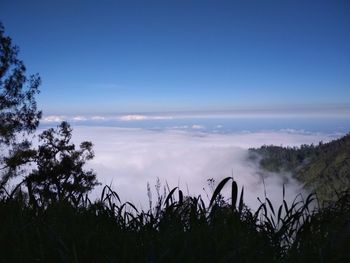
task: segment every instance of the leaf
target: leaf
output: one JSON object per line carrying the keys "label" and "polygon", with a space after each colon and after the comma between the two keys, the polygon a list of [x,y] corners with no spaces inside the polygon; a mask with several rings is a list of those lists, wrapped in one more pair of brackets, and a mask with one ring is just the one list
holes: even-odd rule
{"label": "leaf", "polygon": [[233,209],[235,209],[238,195],[238,188],[237,184],[233,179],[232,184],[231,200],[231,205]]}
{"label": "leaf", "polygon": [[209,207],[211,207],[214,202],[221,191],[227,182],[232,179],[232,177],[228,177],[224,179],[218,184],[218,185],[215,190],[210,201]]}
{"label": "leaf", "polygon": [[281,216],[283,205],[280,205],[279,209],[278,210],[278,217],[277,221],[278,219],[277,224],[280,222],[281,218]]}
{"label": "leaf", "polygon": [[138,210],[132,203],[128,202],[125,203],[127,204],[131,207],[137,212],[138,212]]}
{"label": "leaf", "polygon": [[174,194],[175,190],[179,187],[176,187],[172,189],[168,195],[164,203],[164,204],[168,204],[169,200],[171,199],[173,194]]}
{"label": "leaf", "polygon": [[268,198],[266,198],[266,200],[273,214],[274,216],[275,214],[274,209],[272,205],[272,204]]}
{"label": "leaf", "polygon": [[243,209],[244,201],[243,203],[244,188],[243,186],[242,188],[240,197],[239,206],[239,211],[240,215]]}
{"label": "leaf", "polygon": [[179,203],[182,204],[183,202],[183,193],[180,189],[179,191]]}
{"label": "leaf", "polygon": [[105,193],[107,186],[106,184],[103,188],[101,195],[101,198],[100,199],[102,203],[104,200]]}

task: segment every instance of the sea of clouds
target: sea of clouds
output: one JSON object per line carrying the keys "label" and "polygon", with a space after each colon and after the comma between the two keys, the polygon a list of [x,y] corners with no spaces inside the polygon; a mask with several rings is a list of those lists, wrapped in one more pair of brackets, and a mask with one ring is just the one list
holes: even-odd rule
{"label": "sea of clouds", "polygon": [[186,194],[201,195],[206,201],[212,192],[207,180],[213,178],[217,183],[225,177],[233,176],[240,188],[244,186],[245,192],[244,199],[246,204],[254,209],[259,205],[257,197],[263,198],[265,189],[268,197],[277,205],[282,199],[282,185],[286,185],[286,198],[291,201],[299,193],[305,193],[301,185],[288,174],[265,173],[260,170],[258,163],[248,160],[248,148],[269,145],[298,146],[302,144],[318,143],[320,141],[326,142],[340,135],[333,135],[291,130],[264,131],[250,132],[215,133],[205,132],[199,129],[200,125],[194,124],[188,129],[184,130],[173,128],[154,130],[139,128],[100,127],[86,126],[74,126],[73,141],[77,143],[87,140],[94,143],[95,158],[88,163],[88,167],[95,170],[102,185],[91,193],[91,197],[98,197],[103,185],[110,185],[120,196],[123,201],[131,201],[138,206],[147,209],[148,205],[147,182],[151,186],[153,200],[157,197],[155,187],[158,177],[163,187],[167,184],[171,187],[180,187]]}

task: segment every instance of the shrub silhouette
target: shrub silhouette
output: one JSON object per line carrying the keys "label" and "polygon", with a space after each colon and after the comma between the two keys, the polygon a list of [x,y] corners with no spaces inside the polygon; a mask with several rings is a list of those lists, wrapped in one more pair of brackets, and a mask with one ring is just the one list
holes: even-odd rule
{"label": "shrub silhouette", "polygon": [[157,204],[147,211],[139,210],[129,202],[122,203],[117,193],[107,186],[103,190],[100,198],[92,203],[87,196],[80,199],[79,205],[64,201],[53,202],[35,209],[25,201],[20,190],[11,198],[4,198],[0,200],[0,242],[2,249],[2,260],[9,262],[35,261],[42,262],[220,262],[323,262],[347,262],[350,258],[348,248],[350,237],[349,232],[350,202],[349,193],[344,193],[339,200],[325,207],[314,207],[315,196],[311,195],[305,199],[299,198],[289,205],[283,200],[281,205],[276,210],[268,199],[264,200],[258,210],[254,212],[244,205],[241,194],[237,193],[235,183],[231,184],[234,200],[215,201],[220,191],[231,179],[225,178],[215,189],[211,204],[205,204],[201,197],[184,196],[181,190],[174,188],[166,195],[159,196]]}

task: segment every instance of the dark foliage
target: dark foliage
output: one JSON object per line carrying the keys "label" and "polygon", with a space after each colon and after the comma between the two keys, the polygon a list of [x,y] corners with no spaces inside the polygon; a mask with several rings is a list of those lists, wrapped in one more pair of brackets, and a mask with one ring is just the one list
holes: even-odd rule
{"label": "dark foliage", "polygon": [[[1,163],[0,195],[12,196],[17,189],[26,184],[30,204],[34,207],[46,205],[61,201],[77,202],[79,196],[86,194],[97,184],[96,177],[93,171],[87,171],[83,169],[85,162],[93,158],[92,142],[82,142],[80,148],[76,150],[74,144],[70,143],[72,131],[68,123],[62,122],[56,130],[48,129],[39,136],[40,144],[38,149],[33,149],[31,143],[28,139],[18,140],[19,135],[27,135],[35,131],[39,123],[41,112],[37,110],[35,96],[38,92],[40,79],[37,75],[27,78],[25,74],[26,69],[22,61],[17,58],[18,48],[12,44],[11,38],[4,35],[4,28],[0,23],[0,148],[1,152],[0,165]],[[24,177],[23,182],[16,187],[10,194],[5,186],[11,178],[20,175]],[[22,166],[31,164],[36,168],[30,172]]]}
{"label": "dark foliage", "polygon": [[[340,199],[326,207],[320,207],[313,210],[315,196],[311,195],[305,200],[301,199],[288,206],[284,200],[278,209],[273,208],[270,201],[266,199],[255,214],[246,207],[236,191],[236,185],[233,181],[231,193],[236,193],[234,200],[216,202],[206,205],[200,197],[183,196],[182,191],[175,188],[166,196],[160,196],[156,205],[147,211],[138,211],[132,203],[121,203],[118,195],[106,185],[100,199],[92,202],[85,196],[79,197],[79,205],[66,200],[50,204],[37,210],[25,202],[25,196],[19,189],[13,197],[0,199],[0,245],[3,253],[0,261],[7,262],[348,262],[350,258],[348,249],[350,240],[350,202],[349,193],[344,193]],[[221,189],[232,178],[226,178],[215,191],[211,200],[215,200]],[[233,205],[238,199],[238,206]]]}
{"label": "dark foliage", "polygon": [[94,155],[91,142],[82,142],[79,149],[75,149],[75,145],[70,142],[72,134],[72,130],[67,122],[62,122],[55,131],[51,128],[43,132],[39,137],[41,143],[38,150],[32,158],[37,168],[30,174],[26,177],[24,182],[27,187],[31,203],[37,205],[45,205],[56,202],[68,200],[76,203],[80,195],[85,195],[97,185],[96,174],[91,170],[84,170],[83,167],[87,161],[92,159]]}
{"label": "dark foliage", "polygon": [[5,35],[4,28],[0,22],[0,148],[1,152],[0,159],[0,174],[1,178],[0,185],[3,186],[14,173],[12,168],[19,168],[21,164],[25,163],[30,151],[28,152],[30,146],[30,142],[26,140],[18,141],[18,135],[32,133],[37,127],[41,116],[41,112],[37,110],[35,96],[38,92],[38,88],[40,84],[40,79],[38,75],[26,76],[26,69],[22,61],[17,58],[19,48],[12,44],[11,38]]}
{"label": "dark foliage", "polygon": [[250,149],[250,159],[259,159],[260,165],[264,170],[275,172],[290,172],[308,188],[315,190],[321,200],[333,200],[337,199],[337,193],[345,190],[350,189],[350,134],[339,139],[326,143],[320,142],[317,146],[313,145],[303,145],[300,147],[293,147],[263,146],[257,149]]}

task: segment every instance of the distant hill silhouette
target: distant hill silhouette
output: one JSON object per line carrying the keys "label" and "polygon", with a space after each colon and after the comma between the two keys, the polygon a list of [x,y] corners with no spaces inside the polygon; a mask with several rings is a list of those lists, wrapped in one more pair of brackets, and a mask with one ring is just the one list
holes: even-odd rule
{"label": "distant hill silhouette", "polygon": [[273,172],[290,172],[309,189],[315,190],[321,200],[336,199],[336,193],[350,188],[350,133],[341,138],[327,143],[320,142],[318,145],[302,145],[298,147],[263,146],[259,148],[254,148],[250,149],[250,159],[260,159],[260,167],[265,170]]}

